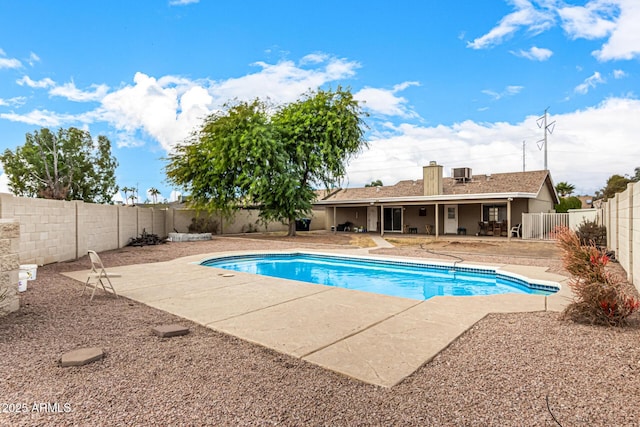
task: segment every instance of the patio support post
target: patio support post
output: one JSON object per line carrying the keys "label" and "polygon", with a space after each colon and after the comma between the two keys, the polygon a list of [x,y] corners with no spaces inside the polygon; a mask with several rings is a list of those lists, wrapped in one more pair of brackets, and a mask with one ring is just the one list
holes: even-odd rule
{"label": "patio support post", "polygon": [[337,215],[336,210],[337,212],[337,208],[335,205],[333,208],[333,233],[336,234],[337,232],[337,228],[336,219]]}
{"label": "patio support post", "polygon": [[383,237],[384,235],[384,205],[382,204],[380,204],[380,225],[381,223],[380,236]]}
{"label": "patio support post", "polygon": [[512,236],[511,229],[512,225],[511,218],[511,205],[512,199],[510,196],[507,200],[507,233],[508,241],[510,241]]}
{"label": "patio support post", "polygon": [[439,205],[436,201],[435,206],[435,238],[437,239],[439,235]]}

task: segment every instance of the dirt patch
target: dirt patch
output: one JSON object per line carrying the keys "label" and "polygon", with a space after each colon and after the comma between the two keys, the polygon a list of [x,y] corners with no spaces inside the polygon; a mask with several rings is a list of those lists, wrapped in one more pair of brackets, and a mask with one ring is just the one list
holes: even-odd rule
{"label": "dirt patch", "polygon": [[497,239],[487,239],[470,237],[466,238],[455,238],[439,237],[438,239],[432,238],[411,238],[396,237],[385,239],[396,247],[406,249],[416,249],[439,250],[447,252],[464,253],[468,253],[482,255],[503,255],[541,258],[558,259],[561,257],[560,251],[554,242],[544,241],[532,241]]}

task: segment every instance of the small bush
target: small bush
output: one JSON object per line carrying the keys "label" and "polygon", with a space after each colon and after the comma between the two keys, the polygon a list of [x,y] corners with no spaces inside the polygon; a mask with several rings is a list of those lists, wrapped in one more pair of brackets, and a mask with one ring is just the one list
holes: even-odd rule
{"label": "small bush", "polygon": [[640,307],[640,300],[628,295],[623,291],[624,279],[605,270],[610,258],[591,241],[587,244],[583,244],[579,236],[568,228],[562,228],[556,231],[557,242],[563,253],[563,264],[566,270],[573,276],[569,284],[575,296],[573,301],[568,305],[564,312],[564,316],[576,321],[602,325],[621,326],[626,324],[628,317]]}
{"label": "small bush", "polygon": [[592,243],[599,248],[605,248],[607,236],[606,231],[606,227],[602,225],[599,225],[597,221],[591,221],[586,219],[578,226],[577,234],[580,240],[582,245],[588,245]]}
{"label": "small bush", "polygon": [[189,233],[207,233],[218,234],[219,221],[215,219],[210,217],[199,217],[197,218],[193,217],[191,223],[188,228]]}

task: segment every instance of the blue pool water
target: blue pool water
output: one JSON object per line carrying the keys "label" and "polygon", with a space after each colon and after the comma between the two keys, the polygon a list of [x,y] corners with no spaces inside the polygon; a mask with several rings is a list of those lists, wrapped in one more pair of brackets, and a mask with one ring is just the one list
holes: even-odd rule
{"label": "blue pool water", "polygon": [[550,285],[532,283],[485,268],[456,267],[412,263],[408,262],[296,253],[264,254],[220,257],[204,261],[202,265],[235,271],[300,281],[420,300],[425,300],[435,296],[469,296],[514,293],[545,295],[555,292],[559,289]]}

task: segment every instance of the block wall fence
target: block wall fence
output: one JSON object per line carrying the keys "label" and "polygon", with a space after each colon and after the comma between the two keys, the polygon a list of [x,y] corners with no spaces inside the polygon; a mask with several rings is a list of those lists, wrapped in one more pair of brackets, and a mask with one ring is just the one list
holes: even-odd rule
{"label": "block wall fence", "polygon": [[[40,265],[76,259],[85,255],[89,249],[99,252],[121,248],[127,245],[130,239],[138,236],[144,231],[164,237],[171,231],[187,232],[193,218],[199,215],[192,209],[105,205],[86,203],[79,201],[65,201],[17,197],[10,194],[0,193],[0,219],[15,220],[19,225],[19,240],[16,246],[20,264],[36,264]],[[286,231],[288,226],[278,223],[269,223],[266,227],[258,222],[258,210],[241,210],[231,219],[224,219],[219,215],[212,215],[219,223],[218,234],[234,234],[252,231]],[[313,211],[311,230],[325,230],[325,211]]]}
{"label": "block wall fence", "polygon": [[627,274],[627,278],[640,292],[640,183],[630,183],[625,191],[617,194],[603,204],[604,212],[604,223],[607,228],[607,245],[609,249],[615,251],[616,257]]}
{"label": "block wall fence", "polygon": [[18,222],[13,220],[0,219],[0,316],[2,316],[19,309],[18,283],[19,265],[19,258],[18,254],[20,235],[20,226]]}

